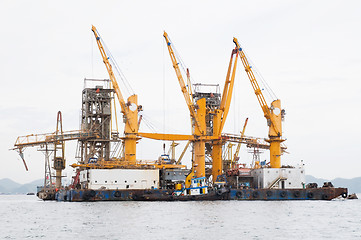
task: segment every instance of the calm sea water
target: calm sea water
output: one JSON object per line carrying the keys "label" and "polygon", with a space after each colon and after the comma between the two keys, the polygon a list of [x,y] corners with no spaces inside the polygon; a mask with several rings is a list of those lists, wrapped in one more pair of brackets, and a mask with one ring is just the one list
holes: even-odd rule
{"label": "calm sea water", "polygon": [[361,200],[305,201],[279,201],[275,202],[257,201],[225,201],[183,202],[107,202],[79,203],[57,202],[45,202],[38,200],[36,196],[16,196],[0,195],[0,239],[209,239],[361,239]]}

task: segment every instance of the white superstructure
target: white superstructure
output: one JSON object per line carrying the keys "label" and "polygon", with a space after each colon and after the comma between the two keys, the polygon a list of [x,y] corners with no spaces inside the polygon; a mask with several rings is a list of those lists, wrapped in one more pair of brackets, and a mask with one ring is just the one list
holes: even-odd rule
{"label": "white superstructure", "polygon": [[89,169],[81,171],[80,176],[80,182],[83,188],[92,189],[94,190],[99,189],[157,189],[159,186],[159,169]]}
{"label": "white superstructure", "polygon": [[253,183],[255,188],[268,188],[285,189],[304,188],[305,182],[305,171],[302,165],[294,168],[267,168],[253,169],[251,172],[251,176],[253,176]]}

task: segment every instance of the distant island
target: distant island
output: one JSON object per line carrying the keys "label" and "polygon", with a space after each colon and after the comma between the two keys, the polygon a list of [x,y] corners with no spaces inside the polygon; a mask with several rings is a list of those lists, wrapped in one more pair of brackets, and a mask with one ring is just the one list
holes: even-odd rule
{"label": "distant island", "polygon": [[361,177],[354,178],[350,179],[340,178],[336,178],[332,180],[330,180],[319,178],[314,177],[310,175],[306,175],[306,182],[309,183],[317,183],[319,187],[322,187],[323,183],[326,182],[333,182],[331,183],[335,186],[333,187],[344,187],[348,188],[348,192],[349,194],[354,193],[361,193]]}
{"label": "distant island", "polygon": [[[20,184],[8,178],[0,179],[0,194],[18,194],[37,193],[37,186],[42,186],[44,181],[43,179],[36,180],[26,184]],[[332,182],[335,187],[347,187],[350,194],[351,193],[361,193],[361,177],[354,178],[350,179],[338,178],[330,180],[319,178],[314,177],[310,175],[306,175],[306,183],[317,183],[319,187],[323,187],[322,186],[324,182]]]}
{"label": "distant island", "polygon": [[44,180],[42,179],[36,180],[26,184],[20,184],[10,179],[6,178],[0,180],[0,194],[19,194],[36,193],[37,191],[37,186],[42,186],[44,182]]}

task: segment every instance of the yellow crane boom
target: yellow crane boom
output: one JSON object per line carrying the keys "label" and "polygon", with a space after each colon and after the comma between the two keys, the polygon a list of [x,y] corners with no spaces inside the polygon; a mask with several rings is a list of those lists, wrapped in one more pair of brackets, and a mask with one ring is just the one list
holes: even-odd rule
{"label": "yellow crane boom", "polygon": [[[224,125],[226,121],[231,101],[232,97],[235,76],[238,58],[237,55],[238,54],[237,49],[232,50],[232,51],[224,87],[221,102],[219,107],[212,112],[213,116],[213,136],[217,137],[221,136]],[[222,174],[223,172],[222,151],[222,147],[224,142],[220,140],[212,141],[212,178],[214,183],[218,176]],[[233,57],[236,53],[236,57],[234,60]],[[231,69],[233,65],[233,70]]]}
{"label": "yellow crane boom", "polygon": [[182,159],[184,156],[186,152],[186,151],[188,148],[191,142],[192,141],[188,141],[182,152],[177,161],[176,164],[180,164]]}
{"label": "yellow crane boom", "polygon": [[[201,134],[203,131],[200,126],[200,123],[198,117],[196,113],[196,107],[194,106],[193,99],[187,88],[183,79],[183,77],[179,68],[177,60],[171,45],[172,45],[169,39],[168,34],[164,31],[163,35],[166,41],[171,60],[175,71],[184,97],[190,112],[191,117],[194,121],[196,127]],[[189,72],[187,72],[187,76],[189,80]]]}
{"label": "yellow crane boom", "polygon": [[[237,157],[238,157],[241,145],[241,143],[240,141],[237,145],[236,150],[233,157],[231,165],[233,168],[233,164],[237,161]],[[241,138],[245,137],[244,136],[246,127],[248,122],[248,118],[246,118],[243,128],[241,132]]]}
{"label": "yellow crane boom", "polygon": [[137,95],[132,95],[125,101],[121,92],[118,84],[112,69],[112,65],[111,64],[101,41],[101,38],[95,26],[92,26],[92,30],[96,39],[97,44],[99,49],[104,63],[108,72],[114,90],[120,103],[125,122],[124,135],[125,133],[124,142],[124,160],[131,165],[136,164],[136,144],[138,137],[138,128],[139,130],[138,121],[138,112],[141,108],[138,105]]}
{"label": "yellow crane boom", "polygon": [[107,70],[115,92],[121,106],[121,110],[123,114],[127,114],[128,112],[125,101],[119,87],[112,69],[112,65],[110,64],[109,59],[106,53],[102,43],[101,44],[101,39],[99,35],[95,26],[92,26],[92,30],[95,36],[96,40],[96,42],[100,51],[102,58]]}
{"label": "yellow crane boom", "polygon": [[[145,133],[139,132],[139,136],[155,140],[178,141],[188,141],[193,142],[199,140],[210,142],[210,141],[219,140],[225,142],[244,143],[248,148],[252,148],[256,147],[262,149],[270,149],[270,145],[266,142],[265,142],[263,138],[259,138],[247,136],[243,136],[234,134],[222,133],[221,137],[209,136],[196,137],[193,135],[170,134],[154,133]],[[283,146],[281,148],[282,152],[286,152],[287,147]]]}
{"label": "yellow crane boom", "polygon": [[[220,107],[219,108],[222,112],[221,119],[221,123],[220,127],[218,131],[218,136],[222,131],[228,114],[231,101],[232,97],[234,82],[237,64],[238,56],[238,52],[235,48],[232,52],[228,70],[227,73],[225,84],[223,91]],[[233,60],[233,55],[236,54],[236,59],[235,57],[234,63]],[[230,79],[230,77],[231,70],[232,68],[232,74]],[[233,62],[233,68],[232,67],[232,62]]]}
{"label": "yellow crane boom", "polygon": [[91,138],[97,138],[98,136],[92,132],[88,132],[79,130],[74,130],[72,131],[63,131],[62,133],[58,134],[56,132],[52,133],[40,134],[34,134],[23,136],[19,136],[16,141],[14,145],[14,150],[15,150],[28,147],[38,146],[40,145],[53,143],[57,141],[65,141],[82,139]]}
{"label": "yellow crane boom", "polygon": [[265,117],[267,119],[267,123],[269,127],[269,133],[270,153],[270,164],[272,168],[281,168],[281,144],[284,140],[282,138],[282,121],[284,110],[281,110],[281,101],[278,99],[273,101],[269,107],[260,88],[250,65],[243,51],[238,42],[237,38],[233,38],[237,48],[242,62],[255,94],[262,109]]}
{"label": "yellow crane boom", "polygon": [[[172,44],[169,39],[168,35],[165,31],[163,35],[164,36],[172,63],[175,71],[184,97],[190,112],[192,128],[192,133],[195,138],[202,137],[206,135],[206,99],[204,98],[198,99],[195,105],[193,99],[186,86],[183,79],[182,75],[180,71],[176,57],[172,48]],[[192,172],[196,178],[205,177],[205,140],[198,138],[193,143],[194,152],[193,153],[194,158],[194,163],[192,168]],[[189,70],[187,73],[188,80],[189,78]]]}
{"label": "yellow crane boom", "polygon": [[138,132],[139,136],[151,139],[157,140],[176,141],[183,141],[187,140],[192,141],[201,141],[199,140],[206,141],[217,140],[221,140],[221,137],[209,136],[204,135],[204,136],[191,135],[175,134],[154,133],[146,133]]}

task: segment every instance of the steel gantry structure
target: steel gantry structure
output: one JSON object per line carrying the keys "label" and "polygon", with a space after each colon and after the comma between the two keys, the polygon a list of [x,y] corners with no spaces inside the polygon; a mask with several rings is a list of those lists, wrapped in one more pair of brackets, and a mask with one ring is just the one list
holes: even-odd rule
{"label": "steel gantry structure", "polygon": [[18,151],[22,159],[25,166],[26,170],[28,170],[24,157],[23,153],[26,148],[31,147],[40,147],[40,151],[44,151],[45,157],[45,170],[44,187],[48,186],[47,181],[51,182],[52,175],[50,171],[50,167],[49,158],[52,152],[54,153],[53,158],[53,168],[55,171],[55,187],[59,189],[62,185],[62,172],[65,168],[65,141],[77,140],[94,139],[98,137],[94,132],[83,131],[79,130],[69,131],[63,131],[62,124],[62,115],[60,111],[57,114],[57,120],[56,131],[52,133],[40,134],[34,134],[23,136],[19,136],[15,142],[13,150]]}

